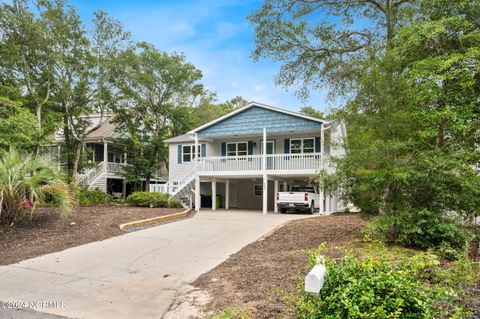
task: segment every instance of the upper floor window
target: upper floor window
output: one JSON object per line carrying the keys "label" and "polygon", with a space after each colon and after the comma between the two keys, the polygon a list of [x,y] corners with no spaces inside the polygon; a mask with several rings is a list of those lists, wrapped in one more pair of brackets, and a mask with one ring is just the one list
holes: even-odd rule
{"label": "upper floor window", "polygon": [[[191,162],[195,157],[195,146],[194,144],[192,145],[184,145],[183,148],[183,162]],[[200,156],[201,149],[201,145],[198,145],[198,153]]]}
{"label": "upper floor window", "polygon": [[248,155],[247,146],[247,142],[235,142],[233,143],[227,143],[227,156],[246,156]]}
{"label": "upper floor window", "polygon": [[291,139],[290,142],[290,153],[295,154],[314,153],[314,138],[304,138],[302,139]]}

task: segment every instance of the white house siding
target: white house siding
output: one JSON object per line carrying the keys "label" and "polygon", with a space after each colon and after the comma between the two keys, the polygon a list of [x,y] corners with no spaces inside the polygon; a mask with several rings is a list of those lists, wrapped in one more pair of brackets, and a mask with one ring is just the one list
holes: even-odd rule
{"label": "white house siding", "polygon": [[[222,142],[245,142],[252,141],[257,144],[253,147],[253,155],[261,155],[261,146],[263,138],[262,132],[259,132],[259,134],[254,136],[230,137],[219,137],[214,140],[213,143],[208,146],[207,147],[207,156],[221,156],[221,146]],[[275,154],[284,154],[284,141],[287,137],[288,139],[303,138],[311,138],[320,137],[321,134],[320,129],[318,132],[302,133],[278,134],[269,134],[267,130],[267,141],[275,140]],[[211,150],[211,155],[209,155],[209,146]]]}
{"label": "white house siding", "polygon": [[[173,143],[169,144],[169,181],[179,181],[183,179],[187,175],[190,173],[193,166],[193,162],[182,163],[178,163],[178,145],[193,145],[194,143],[193,141],[191,142]],[[206,144],[206,156],[215,156],[216,154],[212,152],[213,148],[210,143],[206,142],[199,142],[199,144]]]}

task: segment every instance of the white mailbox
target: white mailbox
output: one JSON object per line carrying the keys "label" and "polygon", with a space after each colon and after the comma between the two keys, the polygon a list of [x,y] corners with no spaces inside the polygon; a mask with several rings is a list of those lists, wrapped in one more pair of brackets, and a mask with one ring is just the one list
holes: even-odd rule
{"label": "white mailbox", "polygon": [[312,269],[306,276],[305,279],[305,291],[311,293],[319,294],[320,291],[323,287],[325,278],[326,270],[326,266],[323,264],[316,264]]}

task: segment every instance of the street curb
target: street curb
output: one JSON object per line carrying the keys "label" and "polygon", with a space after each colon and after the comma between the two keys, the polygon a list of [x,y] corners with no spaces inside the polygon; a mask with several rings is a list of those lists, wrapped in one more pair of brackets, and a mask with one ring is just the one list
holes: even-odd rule
{"label": "street curb", "polygon": [[160,216],[142,220],[121,224],[120,223],[119,227],[121,230],[125,230],[129,228],[136,227],[141,227],[149,225],[153,225],[172,221],[179,219],[185,218],[189,216],[191,209],[187,209],[183,211],[178,213],[168,215]]}

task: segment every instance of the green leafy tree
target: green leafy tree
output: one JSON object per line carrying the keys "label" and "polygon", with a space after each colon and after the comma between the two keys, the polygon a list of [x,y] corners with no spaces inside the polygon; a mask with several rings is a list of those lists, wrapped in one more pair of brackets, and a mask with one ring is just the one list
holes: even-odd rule
{"label": "green leafy tree", "polygon": [[34,138],[39,134],[36,130],[36,126],[32,127],[32,123],[35,123],[35,116],[27,109],[21,106],[21,103],[13,101],[6,97],[0,96],[0,149],[7,149],[13,146],[18,149],[29,150],[35,146]]}
{"label": "green leafy tree", "polygon": [[152,176],[161,169],[167,158],[167,151],[164,141],[183,116],[187,108],[196,104],[206,93],[199,81],[203,75],[191,64],[186,62],[183,56],[175,53],[171,54],[160,52],[151,45],[146,43],[139,43],[135,49],[128,50],[122,54],[122,68],[116,77],[120,95],[119,103],[115,107],[115,120],[120,138],[116,138],[116,143],[127,151],[129,164],[125,173],[127,180],[139,183],[144,179],[146,190]]}
{"label": "green leafy tree", "polygon": [[238,108],[243,107],[249,103],[241,97],[238,96],[230,100],[222,103],[215,103],[212,101],[213,97],[202,102],[197,107],[192,110],[193,127],[196,127],[205,124],[233,111]]}
{"label": "green leafy tree", "polygon": [[318,110],[313,107],[309,106],[305,106],[300,109],[300,113],[316,118],[323,119],[327,118],[326,117],[326,115],[322,112]]}
{"label": "green leafy tree", "polygon": [[[424,8],[422,19],[398,31],[392,50],[376,62],[369,64],[360,80],[356,97],[338,115],[346,121],[350,132],[347,145],[347,156],[337,161],[339,174],[343,174],[343,189],[348,190],[348,198],[367,212],[393,213],[401,211],[427,210],[441,215],[454,211],[468,217],[478,214],[480,183],[477,167],[480,159],[478,140],[480,123],[478,106],[480,57],[480,37],[478,20],[473,12],[478,12],[479,5],[464,1],[453,3],[444,2]],[[449,16],[440,15],[437,11],[450,12]]]}
{"label": "green leafy tree", "polygon": [[269,58],[283,63],[276,79],[277,83],[286,87],[299,86],[298,94],[302,97],[308,96],[309,91],[318,89],[327,85],[336,94],[349,93],[362,70],[362,63],[366,60],[375,59],[387,46],[391,47],[397,28],[411,19],[413,11],[418,5],[418,1],[400,0],[322,0],[308,1],[286,0],[265,0],[261,7],[250,15],[249,19],[255,28],[255,39],[256,47],[253,53],[253,59]]}
{"label": "green leafy tree", "polygon": [[49,111],[53,84],[53,68],[54,56],[51,47],[55,41],[42,20],[31,11],[27,0],[14,0],[10,3],[4,1],[0,6],[0,68],[3,79],[19,87],[22,92],[26,92],[24,105],[34,110],[36,128],[34,152],[38,154],[42,145],[46,144],[46,137],[54,131],[45,128],[51,126],[45,124],[50,118],[46,115]]}

